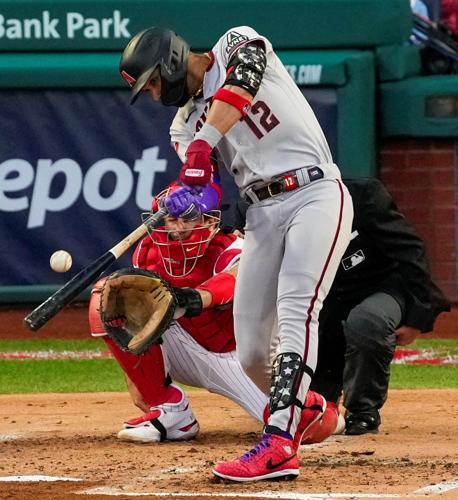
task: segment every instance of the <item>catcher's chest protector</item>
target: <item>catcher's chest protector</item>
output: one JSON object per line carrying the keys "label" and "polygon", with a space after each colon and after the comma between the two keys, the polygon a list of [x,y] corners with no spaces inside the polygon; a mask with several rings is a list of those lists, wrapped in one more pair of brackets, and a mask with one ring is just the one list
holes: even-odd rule
{"label": "catcher's chest protector", "polygon": [[[134,263],[151,271],[156,272],[165,278],[172,286],[183,287],[196,287],[213,276],[215,263],[219,257],[234,241],[235,236],[218,233],[211,241],[204,255],[199,259],[195,268],[190,275],[183,277],[173,277],[168,275],[164,268],[156,245],[147,237],[139,244],[134,255]],[[227,352],[235,350],[232,307],[224,310],[213,309],[204,310],[201,315],[191,318],[180,318],[178,322],[197,342],[208,350],[214,352]]]}
{"label": "catcher's chest protector", "polygon": [[133,261],[136,266],[159,273],[165,279],[174,287],[185,287],[194,288],[213,276],[215,263],[220,255],[234,242],[234,236],[222,233],[218,233],[211,241],[203,256],[198,259],[196,266],[192,272],[186,276],[170,276],[164,267],[157,247],[149,237],[144,238],[135,252]]}

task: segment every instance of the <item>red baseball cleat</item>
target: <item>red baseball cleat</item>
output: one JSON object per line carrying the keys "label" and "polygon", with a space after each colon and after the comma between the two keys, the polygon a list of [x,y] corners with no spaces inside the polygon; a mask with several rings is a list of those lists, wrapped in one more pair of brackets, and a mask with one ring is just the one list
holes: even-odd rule
{"label": "red baseball cleat", "polygon": [[283,478],[294,479],[299,475],[299,465],[296,453],[297,448],[291,440],[272,434],[265,433],[262,437],[261,441],[251,450],[238,459],[226,462],[217,463],[212,472],[217,477],[234,481],[241,482]]}
{"label": "red baseball cleat", "polygon": [[322,418],[326,410],[327,405],[326,400],[323,396],[318,393],[309,390],[306,399],[301,415],[301,419],[298,425],[294,438],[294,442],[297,447],[302,441],[303,436],[312,426]]}

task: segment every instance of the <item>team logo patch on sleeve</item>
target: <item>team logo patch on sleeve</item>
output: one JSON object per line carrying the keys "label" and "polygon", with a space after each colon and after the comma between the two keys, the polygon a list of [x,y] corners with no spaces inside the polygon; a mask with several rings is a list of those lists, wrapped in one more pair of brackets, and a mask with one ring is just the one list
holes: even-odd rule
{"label": "team logo patch on sleeve", "polygon": [[227,34],[226,39],[227,46],[226,47],[226,53],[230,53],[234,47],[235,47],[239,44],[248,40],[248,36],[240,34],[240,33],[233,31],[232,31]]}

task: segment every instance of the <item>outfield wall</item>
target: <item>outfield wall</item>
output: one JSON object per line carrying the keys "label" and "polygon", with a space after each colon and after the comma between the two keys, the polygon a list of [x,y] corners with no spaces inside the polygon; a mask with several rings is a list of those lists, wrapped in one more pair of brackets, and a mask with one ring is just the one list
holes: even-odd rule
{"label": "outfield wall", "polygon": [[[453,97],[458,91],[453,79],[447,83],[439,77],[434,85],[427,85],[420,75],[419,49],[406,44],[412,24],[409,0],[327,0],[265,1],[193,0],[168,2],[158,0],[42,1],[0,0],[0,137],[0,298],[0,303],[39,302],[140,223],[140,212],[150,209],[150,198],[175,177],[180,165],[169,144],[167,130],[175,110],[161,108],[142,98],[133,108],[129,104],[129,91],[117,73],[120,54],[130,36],[152,24],[164,24],[178,31],[197,50],[208,50],[229,27],[249,24],[270,39],[294,80],[309,100],[322,125],[335,158],[345,177],[378,176],[378,154],[386,140],[397,136],[456,137],[456,116],[426,116],[425,104],[445,91]],[[48,268],[49,255],[58,248],[65,248],[75,256],[72,272],[56,276]],[[238,196],[231,178],[223,176],[225,199],[224,223],[231,224],[231,207]],[[128,255],[119,264],[128,265]],[[417,92],[416,78],[423,92]]]}

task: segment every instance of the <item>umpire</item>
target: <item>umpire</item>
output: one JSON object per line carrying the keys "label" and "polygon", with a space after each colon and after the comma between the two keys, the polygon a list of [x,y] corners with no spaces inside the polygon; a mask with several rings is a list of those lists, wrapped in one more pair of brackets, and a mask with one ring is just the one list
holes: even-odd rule
{"label": "umpire", "polygon": [[[418,334],[430,332],[438,315],[442,312],[450,310],[450,304],[432,280],[429,271],[423,242],[412,227],[398,210],[391,196],[381,182],[373,178],[344,181],[353,199],[354,213],[351,241],[342,259],[331,290],[324,303],[320,316],[320,335],[318,365],[310,388],[324,395],[326,399],[337,403],[343,390],[343,404],[346,409],[346,435],[358,435],[368,433],[377,433],[381,422],[379,411],[387,399],[391,363],[397,345],[406,345],[414,341]],[[245,206],[239,204],[236,214],[235,223],[236,228],[243,228]]]}

